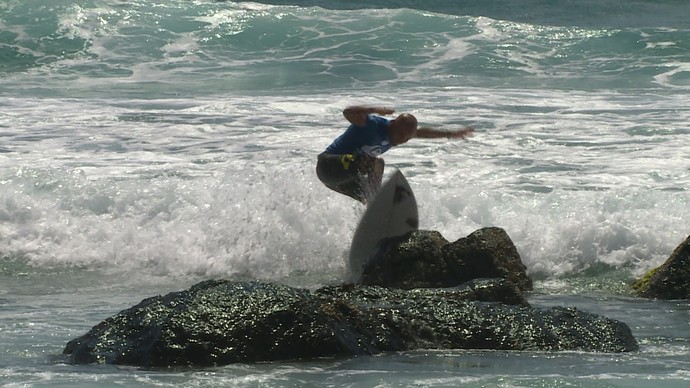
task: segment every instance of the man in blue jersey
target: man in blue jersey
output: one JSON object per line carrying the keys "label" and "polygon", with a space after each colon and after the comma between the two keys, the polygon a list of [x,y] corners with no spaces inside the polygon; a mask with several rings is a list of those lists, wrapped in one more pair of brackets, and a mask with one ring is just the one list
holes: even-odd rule
{"label": "man in blue jersey", "polygon": [[473,128],[469,127],[456,131],[442,131],[425,127],[417,127],[417,120],[412,114],[404,113],[391,120],[379,116],[395,113],[394,109],[384,107],[350,106],[343,111],[343,115],[351,124],[344,133],[334,140],[318,158],[316,170],[318,178],[329,188],[353,198],[363,203],[380,189],[384,168],[384,160],[378,156],[393,147],[405,143],[412,138],[438,138],[465,139],[473,134]]}

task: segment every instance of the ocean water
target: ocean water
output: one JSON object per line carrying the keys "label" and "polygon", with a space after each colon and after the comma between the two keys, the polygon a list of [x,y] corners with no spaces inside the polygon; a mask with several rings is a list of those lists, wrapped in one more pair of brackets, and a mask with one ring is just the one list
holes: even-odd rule
{"label": "ocean water", "polygon": [[[316,1],[96,0],[0,0],[0,386],[191,386],[290,387],[294,386],[685,387],[690,380],[690,304],[686,301],[655,301],[632,297],[628,282],[663,262],[689,234],[690,137],[690,3],[679,0]],[[536,306],[571,305],[627,322],[640,343],[640,351],[628,354],[424,350],[357,358],[233,365],[218,368],[153,370],[103,365],[72,366],[60,355],[65,344],[106,318],[151,296],[182,289],[207,278],[258,279],[311,288],[343,281],[350,240],[364,207],[323,187],[314,173],[315,156],[347,127],[340,111],[351,103],[384,105],[415,114],[423,125],[451,130],[471,124],[477,132],[469,141],[413,140],[384,154],[388,168],[399,168],[407,176],[420,204],[420,228],[437,230],[452,241],[485,226],[501,226],[511,236],[537,286],[529,300]]]}

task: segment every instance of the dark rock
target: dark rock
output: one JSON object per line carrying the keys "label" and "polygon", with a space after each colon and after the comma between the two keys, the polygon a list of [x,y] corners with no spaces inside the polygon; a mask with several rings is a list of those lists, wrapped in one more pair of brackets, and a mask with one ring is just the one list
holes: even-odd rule
{"label": "dark rock", "polygon": [[345,355],[372,354],[368,343],[349,338],[346,333],[338,337],[334,335],[334,320],[330,315],[337,315],[340,307],[335,303],[327,305],[312,296],[308,291],[275,284],[248,282],[207,281],[196,285],[188,290],[151,298],[102,322],[85,335],[68,343],[64,351],[73,363],[106,363],[146,366],[203,365],[220,365],[238,362],[249,362]]}
{"label": "dark rock", "polygon": [[357,283],[365,285],[374,285],[407,289],[437,287],[450,287],[458,285],[463,281],[455,282],[448,270],[447,266],[440,253],[440,248],[449,242],[436,231],[417,230],[400,237],[387,239],[381,242],[379,252],[376,256],[367,262],[363,268],[361,277]]}
{"label": "dark rock", "polygon": [[384,288],[377,286],[364,286],[351,284],[338,286],[330,286],[319,289],[315,292],[319,297],[344,299],[356,303],[368,303],[377,299],[391,303],[408,298],[412,296],[418,297],[452,299],[480,302],[494,302],[512,305],[530,307],[529,303],[519,289],[512,283],[504,279],[476,279],[453,288],[424,288],[409,290]]}
{"label": "dark rock", "polygon": [[422,289],[408,290],[356,285],[323,288],[314,292],[273,284],[251,282],[206,281],[188,290],[151,298],[102,322],[82,337],[70,341],[64,350],[72,363],[109,363],[149,367],[222,365],[232,363],[376,354],[380,352],[419,349],[574,350],[607,352],[636,351],[637,344],[628,327],[623,323],[573,309],[535,309],[528,306],[513,284],[502,279],[482,280],[451,289]]}
{"label": "dark rock", "polygon": [[678,246],[664,264],[650,271],[641,279],[633,283],[633,287],[640,296],[662,299],[690,299],[690,236],[685,241]]}
{"label": "dark rock", "polygon": [[495,226],[478,230],[466,237],[450,243],[437,232],[423,230],[411,232],[404,236],[383,241],[378,255],[367,263],[363,269],[362,276],[358,283],[366,285],[376,285],[406,289],[434,287],[453,287],[476,278],[504,278],[514,283],[523,291],[532,290],[532,281],[528,275],[515,246],[505,231]]}

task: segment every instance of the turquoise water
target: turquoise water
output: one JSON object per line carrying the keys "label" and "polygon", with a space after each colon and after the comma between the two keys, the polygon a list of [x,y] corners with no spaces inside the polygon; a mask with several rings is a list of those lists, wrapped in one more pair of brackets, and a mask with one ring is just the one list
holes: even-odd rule
{"label": "turquoise water", "polygon": [[[682,1],[385,1],[287,1],[259,3],[224,1],[6,1],[0,2],[0,344],[0,384],[11,386],[325,386],[582,386],[586,387],[685,386],[690,378],[690,307],[686,301],[660,302],[630,297],[628,282],[664,261],[688,235],[690,164],[687,148],[690,78],[690,4]],[[315,157],[346,127],[340,111],[348,104],[380,104],[416,114],[423,125],[451,129],[473,124],[478,134],[468,142],[412,141],[384,155],[388,166],[403,170],[420,204],[420,226],[455,240],[483,226],[501,226],[511,235],[537,287],[529,299],[538,306],[569,305],[628,322],[641,345],[640,352],[625,355],[456,351],[420,351],[361,358],[242,365],[200,370],[141,370],[123,367],[66,365],[60,354],[65,344],[103,319],[150,296],[184,288],[207,278],[259,279],[312,288],[342,281],[351,237],[363,207],[324,188],[314,174]]]}

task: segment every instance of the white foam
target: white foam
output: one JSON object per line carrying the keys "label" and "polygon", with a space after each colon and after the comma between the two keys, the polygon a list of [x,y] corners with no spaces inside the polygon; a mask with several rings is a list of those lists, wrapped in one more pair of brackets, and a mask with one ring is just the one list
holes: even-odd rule
{"label": "white foam", "polygon": [[[171,100],[142,101],[24,100],[8,101],[0,126],[20,122],[7,137],[13,157],[0,171],[0,241],[7,255],[29,257],[35,265],[76,265],[155,277],[192,277],[243,276],[274,279],[304,274],[326,277],[343,272],[352,233],[362,206],[323,187],[314,174],[315,156],[348,126],[340,109],[354,103],[385,105],[416,114],[422,124],[452,129],[475,123],[478,134],[468,141],[414,140],[385,154],[388,167],[400,167],[414,189],[420,208],[420,228],[438,230],[451,241],[486,226],[502,226],[514,241],[530,272],[547,278],[577,272],[597,264],[630,267],[639,273],[661,262],[685,237],[681,226],[690,206],[684,192],[690,181],[690,164],[684,156],[683,124],[689,112],[679,110],[674,96],[645,95],[644,101],[615,93],[603,94],[549,91],[502,91],[499,95],[482,89],[447,89],[443,91],[418,89],[395,100],[336,95],[239,97],[191,101]],[[675,116],[658,113],[673,108]]]}
{"label": "white foam", "polygon": [[684,75],[684,78],[687,78],[687,75],[690,74],[690,63],[686,62],[680,62],[675,61],[666,63],[662,67],[670,68],[669,70],[656,75],[653,77],[656,83],[669,88],[685,90],[690,88],[690,83],[686,81],[684,84],[679,84],[676,82],[674,82],[674,77],[679,74]]}

